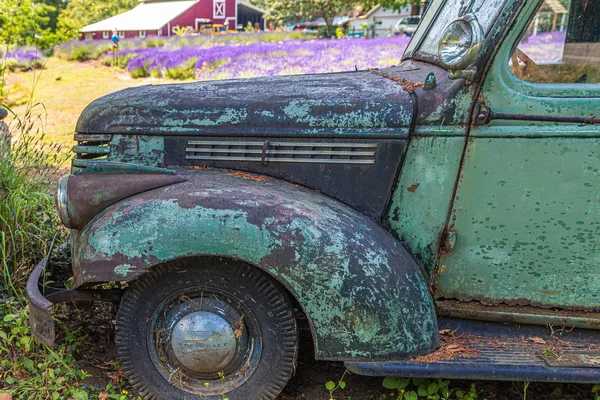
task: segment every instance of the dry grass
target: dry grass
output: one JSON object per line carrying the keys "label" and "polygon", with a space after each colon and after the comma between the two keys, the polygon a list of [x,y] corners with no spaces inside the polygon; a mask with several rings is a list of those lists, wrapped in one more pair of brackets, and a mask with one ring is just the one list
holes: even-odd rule
{"label": "dry grass", "polygon": [[[79,115],[88,104],[100,96],[125,88],[150,84],[169,83],[176,82],[168,79],[149,78],[137,79],[132,79],[126,71],[103,66],[96,62],[82,63],[70,62],[53,57],[48,60],[45,70],[41,71],[9,74],[8,79],[9,86],[19,89],[17,96],[21,99],[28,97],[32,90],[35,78],[39,77],[34,92],[32,103],[43,103],[46,110],[45,124],[44,129],[47,141],[61,145],[63,149],[70,149],[73,143],[72,138],[75,126]],[[12,108],[17,115],[22,115],[27,106],[22,105]]]}

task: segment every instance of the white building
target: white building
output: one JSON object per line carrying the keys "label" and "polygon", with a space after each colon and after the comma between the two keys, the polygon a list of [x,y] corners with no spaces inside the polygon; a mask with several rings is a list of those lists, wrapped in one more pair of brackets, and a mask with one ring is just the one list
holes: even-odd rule
{"label": "white building", "polygon": [[[353,19],[349,23],[349,32],[360,31],[365,22],[370,26],[375,23],[375,37],[385,37],[390,35],[394,26],[402,17],[409,16],[411,12],[411,6],[408,5],[399,10],[395,11],[383,8],[379,5],[377,5],[370,10],[365,14]],[[369,36],[371,35],[371,31],[369,31]]]}

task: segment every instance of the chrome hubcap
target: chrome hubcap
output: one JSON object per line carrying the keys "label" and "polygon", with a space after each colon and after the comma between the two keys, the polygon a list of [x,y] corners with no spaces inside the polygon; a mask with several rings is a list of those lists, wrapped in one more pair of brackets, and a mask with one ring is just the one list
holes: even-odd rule
{"label": "chrome hubcap", "polygon": [[210,312],[201,311],[188,314],[179,320],[173,329],[171,340],[171,346],[173,354],[178,362],[187,369],[196,373],[207,374],[217,373],[223,370],[232,360],[236,353],[236,338],[233,328],[223,317]]}

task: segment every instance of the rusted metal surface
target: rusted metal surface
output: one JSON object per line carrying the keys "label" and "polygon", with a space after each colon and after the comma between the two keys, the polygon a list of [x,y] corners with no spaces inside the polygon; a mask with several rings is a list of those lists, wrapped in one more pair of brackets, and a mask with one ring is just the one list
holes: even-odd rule
{"label": "rusted metal surface", "polygon": [[77,172],[80,174],[91,174],[89,173],[98,174],[150,174],[175,175],[176,171],[170,169],[154,167],[146,165],[126,163],[121,163],[105,161],[89,161],[84,169]]}
{"label": "rusted metal surface", "polygon": [[324,359],[378,359],[427,353],[438,346],[435,312],[426,282],[418,267],[404,248],[377,224],[343,204],[321,194],[273,179],[265,180],[218,170],[202,170],[183,174],[189,181],[143,193],[120,202],[108,208],[74,236],[74,259],[75,285],[115,280],[126,281],[134,279],[153,266],[172,259],[210,255],[239,259],[263,269],[282,283],[301,304],[313,328],[317,357]]}
{"label": "rusted metal surface", "polygon": [[600,124],[600,118],[598,118],[593,115],[583,117],[575,116],[553,115],[542,115],[518,113],[500,113],[492,111],[490,108],[483,104],[477,104],[476,119],[475,123],[478,125],[488,124],[491,120],[502,120],[525,121],[554,122],[584,124]]}
{"label": "rusted metal surface", "polygon": [[113,302],[118,305],[123,291],[119,289],[73,289],[55,288],[48,286],[42,288],[40,280],[44,275],[48,262],[48,257],[45,257],[34,269],[27,282],[26,293],[29,305],[29,325],[35,337],[42,343],[53,348],[56,346],[56,332],[54,322],[52,316],[49,311],[53,305],[64,302],[91,301]]}
{"label": "rusted metal surface", "polygon": [[39,278],[43,275],[46,264],[46,259],[43,259],[36,267],[28,279],[26,290],[27,297],[29,305],[29,325],[33,334],[42,343],[50,347],[55,347],[56,333],[53,319],[48,310],[53,304],[42,295],[38,287]]}
{"label": "rusted metal surface", "polygon": [[492,304],[485,305],[478,301],[464,302],[453,300],[438,300],[436,303],[436,309],[439,316],[493,321],[505,323],[543,325],[552,325],[559,329],[561,327],[593,329],[600,329],[600,313],[581,311],[576,311],[552,309],[547,309],[539,307],[527,306]]}
{"label": "rusted metal surface", "polygon": [[438,288],[435,296],[448,299],[477,300],[493,303],[528,305],[600,311],[600,286],[597,255],[600,251],[600,205],[598,201],[600,150],[600,141],[593,139],[563,138],[478,138],[469,143],[461,178],[454,202],[451,222],[459,233],[454,252],[442,258],[439,264],[445,266],[445,274],[437,276]]}
{"label": "rusted metal surface", "polygon": [[68,302],[92,301],[109,302],[118,305],[122,296],[124,291],[121,289],[74,289],[54,288],[50,286],[43,287],[43,296],[53,304]]}
{"label": "rusted metal surface", "polygon": [[374,129],[371,134],[393,129],[393,135],[403,134],[398,128],[408,128],[412,118],[410,99],[407,92],[400,90],[396,83],[374,75],[367,71],[300,76],[258,78],[250,80],[233,80],[159,86],[146,86],[128,89],[104,96],[90,104],[81,115],[76,128],[77,133],[122,133],[146,135],[151,134],[171,135],[182,134],[192,135],[212,132],[216,129],[230,133],[231,129],[244,128],[238,135],[263,135],[270,129],[296,131],[301,135],[310,135],[320,129],[336,130],[341,135],[345,130],[360,129]]}
{"label": "rusted metal surface", "polygon": [[[378,139],[328,139],[274,138],[270,139],[271,147],[281,149],[297,149],[282,151],[297,152],[315,148],[314,152],[324,152],[337,153],[333,155],[314,156],[306,162],[307,155],[285,155],[289,162],[271,162],[263,163],[248,159],[257,155],[244,151],[260,151],[258,144],[266,138],[246,138],[242,141],[210,137],[181,137],[165,137],[165,164],[179,166],[192,166],[218,168],[229,168],[256,173],[282,179],[314,189],[331,196],[347,204],[371,218],[378,221],[385,209],[406,145],[406,140]],[[366,151],[373,153],[368,159],[372,164],[354,163],[368,158],[363,156],[359,156]],[[196,155],[218,155],[219,159],[202,159]],[[340,156],[343,151],[348,155]],[[198,147],[193,143],[201,143]]]}
{"label": "rusted metal surface", "polygon": [[[447,71],[435,65],[413,60],[407,60],[397,67],[377,70],[385,78],[396,82],[403,81],[413,82],[411,86],[414,91],[413,102],[419,108],[417,113],[413,112],[416,117],[413,121],[416,129],[411,129],[411,133],[418,135],[455,136],[464,136],[469,119],[469,110],[473,102],[475,88],[474,85],[467,85],[463,80],[450,80]],[[421,87],[414,87],[415,85],[420,86],[427,80],[431,73],[436,78],[436,88],[426,90]]]}
{"label": "rusted metal surface", "polygon": [[589,330],[550,328],[545,326],[517,325],[460,319],[441,318],[439,322],[440,334],[444,339],[444,349],[426,357],[409,360],[396,360],[388,362],[345,362],[346,367],[352,372],[365,375],[457,379],[508,380],[517,380],[547,382],[597,383],[600,379],[600,364],[598,364],[598,354],[600,347],[600,332]]}
{"label": "rusted metal surface", "polygon": [[74,229],[81,229],[96,215],[111,204],[140,192],[185,181],[184,177],[177,175],[148,173],[132,174],[88,173],[68,176],[67,199],[68,220],[62,223],[68,223],[68,227]]}
{"label": "rusted metal surface", "polygon": [[165,155],[164,142],[165,138],[160,136],[142,135],[113,135],[110,145],[114,151],[107,157],[107,161],[126,163],[140,164],[150,166],[160,167],[164,166],[164,159]]}
{"label": "rusted metal surface", "polygon": [[385,222],[424,267],[429,275],[433,272],[444,230],[445,221],[451,203],[454,186],[465,139],[458,137],[419,137],[412,139],[407,152],[397,187],[393,194],[389,211],[385,218]]}
{"label": "rusted metal surface", "polygon": [[[370,69],[371,72],[375,74],[389,79],[401,85],[402,89],[412,94],[416,88],[424,87],[424,82],[414,82],[404,78],[388,74],[386,72],[380,71],[376,69]],[[434,77],[435,79],[435,74]]]}

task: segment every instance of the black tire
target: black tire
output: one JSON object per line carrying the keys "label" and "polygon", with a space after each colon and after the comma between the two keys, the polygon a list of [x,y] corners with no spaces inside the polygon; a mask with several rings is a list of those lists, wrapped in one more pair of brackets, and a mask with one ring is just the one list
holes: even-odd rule
{"label": "black tire", "polygon": [[[273,400],[283,389],[295,370],[298,345],[298,331],[291,303],[280,285],[261,271],[246,264],[226,259],[211,258],[171,263],[155,267],[131,284],[124,296],[117,314],[116,339],[118,357],[132,385],[144,399],[252,400]],[[192,315],[213,315],[213,312],[234,328],[235,339],[229,333],[229,342],[235,342],[236,348],[225,343],[230,357],[234,350],[236,354],[222,371],[203,372],[191,371],[175,355],[175,346],[184,350],[187,336],[174,335],[175,326],[184,326],[180,322]],[[206,360],[206,352],[222,350],[207,350],[208,346],[203,344],[192,349],[195,359]],[[208,334],[209,338],[219,337],[216,330],[200,330],[196,328],[183,333]],[[235,318],[238,322],[232,323],[230,318]]]}

